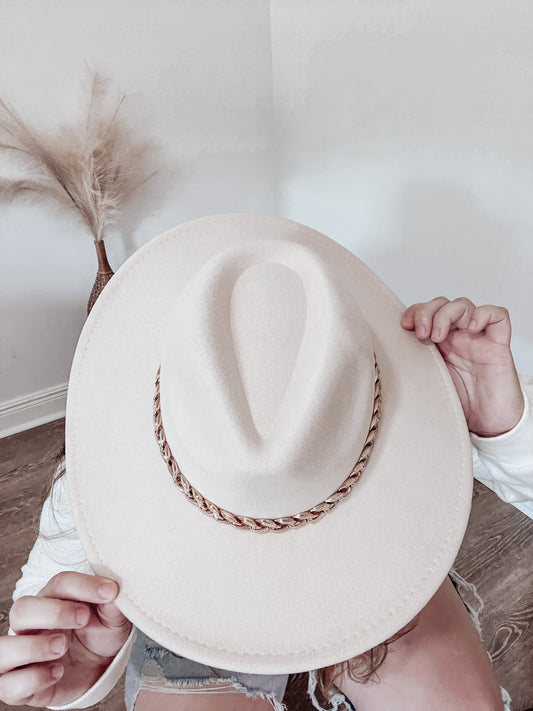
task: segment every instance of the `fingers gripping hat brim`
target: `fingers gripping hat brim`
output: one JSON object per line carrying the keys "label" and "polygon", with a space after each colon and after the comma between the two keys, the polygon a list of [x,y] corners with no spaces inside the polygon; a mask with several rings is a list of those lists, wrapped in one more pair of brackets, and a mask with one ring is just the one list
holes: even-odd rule
{"label": "fingers gripping hat brim", "polygon": [[[413,618],[431,598],[453,564],[467,525],[472,490],[472,463],[468,433],[453,383],[435,346],[423,344],[399,326],[403,306],[392,292],[355,256],[328,237],[295,222],[272,216],[234,214],[205,217],[182,225],[149,242],[120,268],[99,298],[81,334],[72,367],[67,406],[67,475],[70,501],[79,535],[94,572],[116,579],[121,587],[117,605],[136,626],[173,652],[210,665],[250,673],[288,673],[323,667],[360,654],[388,638]],[[369,327],[381,376],[383,402],[379,433],[364,475],[344,501],[318,522],[281,533],[262,534],[234,529],[202,514],[174,485],[153,434],[152,403],[169,311],[183,287],[200,268],[224,247],[264,239],[290,240],[313,248],[353,293]]]}

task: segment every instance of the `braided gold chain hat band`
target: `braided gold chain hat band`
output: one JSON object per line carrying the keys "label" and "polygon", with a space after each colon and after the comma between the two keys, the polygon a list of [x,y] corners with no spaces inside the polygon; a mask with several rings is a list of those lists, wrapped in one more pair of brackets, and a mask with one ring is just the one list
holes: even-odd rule
{"label": "braided gold chain hat band", "polygon": [[158,369],[155,383],[156,389],[154,399],[154,430],[162,458],[166,463],[174,483],[184,494],[188,500],[217,521],[229,524],[237,528],[251,530],[259,532],[280,531],[302,527],[308,523],[318,521],[348,495],[359,480],[369,460],[377,434],[381,416],[381,384],[378,364],[374,355],[375,368],[374,405],[368,434],[360,456],[348,476],[330,496],[310,509],[293,515],[275,518],[258,518],[236,514],[221,508],[203,496],[198,490],[193,487],[181,471],[167,441],[162,421],[160,402],[160,368]]}

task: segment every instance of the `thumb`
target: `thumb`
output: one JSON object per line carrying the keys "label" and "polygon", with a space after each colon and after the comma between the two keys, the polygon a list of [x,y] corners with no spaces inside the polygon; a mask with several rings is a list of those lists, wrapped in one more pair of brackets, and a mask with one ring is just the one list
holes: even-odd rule
{"label": "thumb", "polygon": [[102,625],[110,629],[115,629],[123,627],[129,627],[131,623],[118,608],[114,602],[98,604],[96,609],[97,615]]}

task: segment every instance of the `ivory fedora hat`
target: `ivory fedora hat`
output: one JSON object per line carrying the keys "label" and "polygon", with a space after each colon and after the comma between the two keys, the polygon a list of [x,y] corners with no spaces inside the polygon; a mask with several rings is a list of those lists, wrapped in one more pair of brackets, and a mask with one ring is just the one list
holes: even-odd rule
{"label": "ivory fedora hat", "polygon": [[251,214],[222,214],[187,222],[150,241],[125,262],[99,297],[80,336],[70,375],[66,421],[66,459],[69,496],[78,532],[94,571],[120,582],[118,606],[135,625],[171,651],[209,665],[249,673],[289,673],[323,667],[355,656],[382,642],[410,621],[433,596],[453,563],[465,531],[471,502],[472,464],[468,432],[456,391],[435,345],[424,345],[399,325],[404,307],[390,289],[346,248],[311,228],[279,217]]}

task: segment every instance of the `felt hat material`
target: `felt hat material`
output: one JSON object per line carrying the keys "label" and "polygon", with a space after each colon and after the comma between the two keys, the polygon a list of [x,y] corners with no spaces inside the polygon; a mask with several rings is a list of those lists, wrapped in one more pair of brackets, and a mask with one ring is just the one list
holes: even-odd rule
{"label": "felt hat material", "polygon": [[[435,346],[423,344],[399,326],[403,306],[387,286],[348,250],[316,230],[283,218],[249,213],[205,217],[181,225],[147,243],[119,269],[93,308],[80,337],[72,367],[67,404],[67,478],[72,509],[80,537],[94,572],[116,579],[122,588],[116,603],[137,627],[171,651],[205,664],[248,673],[289,673],[326,666],[360,654],[391,636],[415,616],[436,591],[452,565],[466,528],[471,501],[472,465],[468,431],[452,381]],[[156,375],[160,367],[161,413],[168,445],[184,476],[209,500],[233,513],[256,517],[286,517],[314,506],[336,490],[356,463],[368,433],[374,400],[375,358],[381,375],[382,410],[374,447],[360,479],[343,501],[319,520],[291,530],[262,532],[239,529],[203,514],[175,485],[154,436],[153,405]]]}

